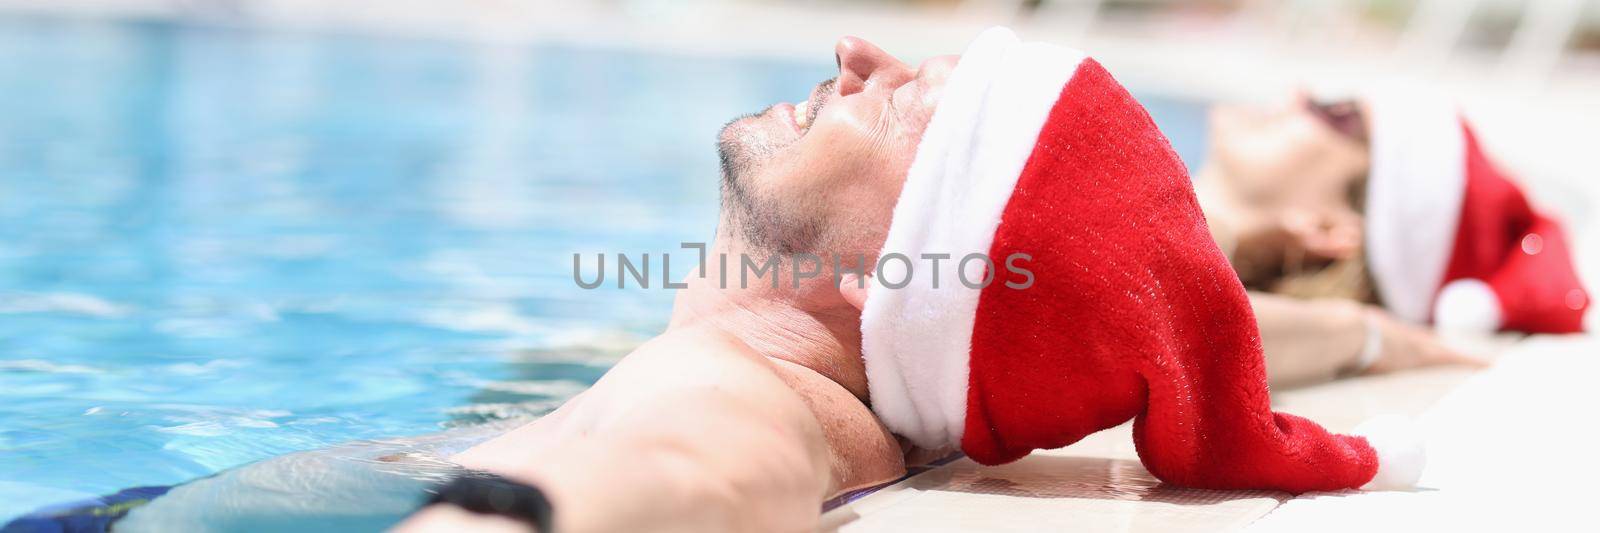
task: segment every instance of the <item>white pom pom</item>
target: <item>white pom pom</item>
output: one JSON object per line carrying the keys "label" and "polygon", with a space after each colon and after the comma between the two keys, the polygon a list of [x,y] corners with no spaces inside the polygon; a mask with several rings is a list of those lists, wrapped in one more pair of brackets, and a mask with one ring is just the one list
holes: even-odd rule
{"label": "white pom pom", "polygon": [[1442,331],[1457,333],[1489,334],[1498,330],[1501,324],[1500,301],[1490,286],[1478,279],[1463,279],[1448,283],[1442,288],[1436,301],[1433,315],[1436,328]]}
{"label": "white pom pom", "polygon": [[1360,490],[1401,490],[1415,487],[1420,478],[1426,463],[1425,442],[1415,426],[1408,418],[1397,415],[1386,415],[1369,419],[1354,430],[1353,434],[1365,437],[1377,453],[1379,462],[1378,470],[1372,480],[1362,486]]}

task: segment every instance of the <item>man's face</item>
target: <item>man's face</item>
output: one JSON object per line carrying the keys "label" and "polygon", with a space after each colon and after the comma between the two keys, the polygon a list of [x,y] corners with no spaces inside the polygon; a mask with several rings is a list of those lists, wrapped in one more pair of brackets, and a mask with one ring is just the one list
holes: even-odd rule
{"label": "man's face", "polygon": [[947,76],[956,64],[957,56],[938,57],[913,69],[865,40],[846,36],[836,44],[839,77],[820,83],[805,101],[796,104],[780,103],[759,113],[738,118],[726,125],[718,138],[723,168],[724,221],[757,251],[872,257],[883,243],[898,195],[923,133],[934,112]]}

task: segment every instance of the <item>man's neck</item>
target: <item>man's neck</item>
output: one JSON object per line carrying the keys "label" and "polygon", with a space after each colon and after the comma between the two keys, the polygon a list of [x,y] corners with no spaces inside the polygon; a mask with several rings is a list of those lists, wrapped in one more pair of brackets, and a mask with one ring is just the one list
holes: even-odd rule
{"label": "man's neck", "polygon": [[[741,341],[760,354],[803,366],[837,383],[864,401],[867,393],[865,374],[860,355],[860,313],[841,297],[833,285],[830,273],[802,281],[797,289],[793,284],[789,264],[782,264],[776,271],[745,279],[741,274],[741,259],[747,249],[736,240],[725,235],[708,249],[705,270],[691,273],[685,281],[688,287],[678,292],[669,330],[688,327],[709,327]],[[772,276],[779,278],[777,287],[772,286]],[[764,257],[753,256],[753,261],[762,262]],[[719,258],[724,254],[728,257],[725,265]]]}

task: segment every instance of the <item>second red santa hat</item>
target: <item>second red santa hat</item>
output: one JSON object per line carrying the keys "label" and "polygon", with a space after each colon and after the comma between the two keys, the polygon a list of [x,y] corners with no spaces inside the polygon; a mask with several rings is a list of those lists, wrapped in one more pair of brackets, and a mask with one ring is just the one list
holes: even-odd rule
{"label": "second red santa hat", "polygon": [[[1191,487],[1303,491],[1410,486],[1421,473],[1421,450],[1411,438],[1335,435],[1308,419],[1271,411],[1260,338],[1246,292],[1206,228],[1185,168],[1143,108],[1097,62],[1072,49],[1019,41],[1010,31],[998,28],[985,32],[967,50],[949,79],[911,167],[893,215],[882,255],[950,254],[936,276],[903,269],[904,261],[883,261],[862,312],[863,351],[873,410],[891,430],[926,448],[956,447],[985,465],[1010,462],[1036,449],[1059,448],[1132,419],[1135,442],[1143,464],[1161,480]],[[983,279],[990,274],[997,279],[979,289],[954,281]],[[993,266],[980,261],[957,261],[972,253],[987,254]]]}
{"label": "second red santa hat", "polygon": [[1567,333],[1583,331],[1589,297],[1576,274],[1563,229],[1553,218],[1531,206],[1521,189],[1487,157],[1471,127],[1448,100],[1408,91],[1386,90],[1368,98],[1372,162],[1365,207],[1367,259],[1384,305],[1397,316],[1421,323],[1431,321],[1443,329],[1489,332],[1507,330],[1537,333]]}

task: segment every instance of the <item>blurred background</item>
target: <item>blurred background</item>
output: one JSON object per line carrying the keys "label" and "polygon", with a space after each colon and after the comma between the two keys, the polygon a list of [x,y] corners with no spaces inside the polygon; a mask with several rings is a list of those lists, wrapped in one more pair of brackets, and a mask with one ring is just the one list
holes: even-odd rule
{"label": "blurred background", "polygon": [[1300,85],[1334,95],[1393,80],[1431,87],[1459,96],[1494,154],[1575,229],[1580,265],[1594,265],[1595,140],[1600,138],[1600,1],[1572,0],[921,0],[0,0],[0,522],[41,505],[143,485],[176,483],[275,455],[361,439],[384,439],[542,413],[591,383],[629,346],[663,327],[672,294],[662,289],[578,290],[572,282],[572,253],[664,253],[711,236],[717,204],[714,134],[730,117],[801,97],[833,72],[832,44],[843,34],[860,35],[911,62],[960,49],[987,25],[1008,24],[1025,36],[1089,50],[1141,98],[1191,166],[1203,153],[1208,102],[1273,99]]}

